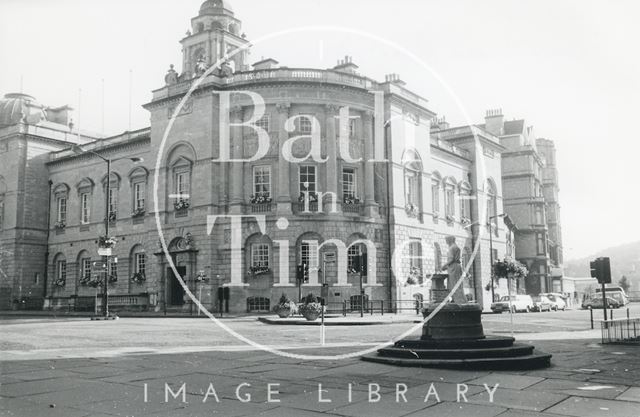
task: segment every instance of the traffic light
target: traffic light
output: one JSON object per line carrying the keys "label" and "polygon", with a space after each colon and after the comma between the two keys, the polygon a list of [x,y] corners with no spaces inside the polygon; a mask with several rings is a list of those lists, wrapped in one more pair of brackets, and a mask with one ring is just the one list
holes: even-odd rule
{"label": "traffic light", "polygon": [[611,283],[610,258],[608,257],[600,257],[590,262],[590,269],[591,277],[596,278],[600,284],[604,284]]}
{"label": "traffic light", "polygon": [[296,280],[300,283],[308,282],[309,276],[309,269],[308,265],[304,264],[305,265],[300,265],[296,266]]}

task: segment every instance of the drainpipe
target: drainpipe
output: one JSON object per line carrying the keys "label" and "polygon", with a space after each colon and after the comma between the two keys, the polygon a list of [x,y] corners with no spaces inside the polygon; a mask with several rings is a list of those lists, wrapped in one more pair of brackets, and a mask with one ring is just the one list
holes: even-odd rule
{"label": "drainpipe", "polygon": [[44,287],[43,292],[43,297],[47,297],[48,279],[48,270],[49,248],[50,226],[50,212],[52,193],[52,187],[53,181],[49,179],[48,184],[49,187],[48,192],[48,198],[47,217],[46,240],[46,246],[44,258],[44,272],[43,283]]}
{"label": "drainpipe", "polygon": [[[391,232],[392,234],[391,217],[392,201],[390,183],[392,179],[392,161],[388,160],[387,165],[386,191],[387,197],[387,210],[386,210],[388,250],[389,250],[388,261],[389,281],[388,294],[390,313],[393,303],[393,274],[392,243]],[[387,145],[389,122],[384,124],[384,133],[385,145]],[[397,305],[396,307],[396,313],[397,311]]]}

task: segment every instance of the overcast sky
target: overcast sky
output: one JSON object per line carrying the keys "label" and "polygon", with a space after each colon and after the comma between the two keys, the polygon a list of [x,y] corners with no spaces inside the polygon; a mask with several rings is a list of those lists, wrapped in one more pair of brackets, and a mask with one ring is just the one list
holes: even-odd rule
{"label": "overcast sky", "polygon": [[[342,56],[351,54],[361,73],[380,80],[388,73],[399,73],[408,87],[429,100],[429,107],[455,124],[467,124],[467,114],[475,124],[482,122],[486,109],[502,108],[507,119],[525,118],[539,136],[554,140],[558,150],[565,259],[585,256],[606,247],[640,239],[638,177],[640,138],[635,130],[640,108],[640,24],[640,7],[638,1],[551,1],[287,0],[231,0],[232,6],[250,40],[296,27],[307,27],[303,32],[287,33],[255,44],[250,63],[269,56],[290,67],[332,67]],[[129,81],[131,77],[132,128],[148,126],[148,113],[139,106],[151,100],[150,90],[162,87],[164,74],[172,62],[180,71],[181,53],[179,44],[202,0],[1,0],[0,9],[0,94],[21,91],[32,95],[45,105],[69,104],[80,109],[79,122],[84,129],[103,131],[110,135],[129,129]],[[310,30],[318,25],[357,29],[387,41],[337,30]],[[411,58],[403,49],[419,58],[426,66]],[[102,110],[102,79],[104,83],[104,114]]]}

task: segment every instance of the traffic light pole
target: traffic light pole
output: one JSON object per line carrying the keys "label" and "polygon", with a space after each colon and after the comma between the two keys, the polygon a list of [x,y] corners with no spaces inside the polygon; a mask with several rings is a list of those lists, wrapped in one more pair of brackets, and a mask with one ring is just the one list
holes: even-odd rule
{"label": "traffic light pole", "polygon": [[607,321],[607,299],[605,291],[605,283],[603,282],[602,281],[601,285],[603,300],[604,323],[605,328],[608,328]]}

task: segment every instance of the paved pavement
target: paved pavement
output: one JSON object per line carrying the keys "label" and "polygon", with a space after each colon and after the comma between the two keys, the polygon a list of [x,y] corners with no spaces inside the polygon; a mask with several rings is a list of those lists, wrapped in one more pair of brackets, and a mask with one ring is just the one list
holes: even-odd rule
{"label": "paved pavement", "polygon": [[[577,342],[539,341],[535,346],[554,353],[553,368],[524,372],[483,372],[425,369],[409,369],[363,362],[356,359],[326,361],[293,359],[262,352],[226,350],[169,354],[129,353],[107,358],[74,358],[45,360],[5,361],[1,362],[0,415],[13,416],[239,416],[451,416],[608,416],[623,417],[640,415],[640,359],[634,346],[602,346],[591,339]],[[344,354],[346,347],[315,348],[295,351],[311,354]]]}
{"label": "paved pavement", "polygon": [[[130,318],[111,322],[92,322],[84,318],[51,319],[47,318],[0,320],[0,416],[246,416],[466,416],[591,416],[640,417],[640,358],[638,346],[599,345],[599,330],[590,330],[584,312],[517,314],[516,338],[522,342],[531,341],[539,349],[554,354],[551,368],[525,372],[487,372],[398,368],[387,365],[363,362],[355,358],[339,360],[306,360],[279,356],[247,346],[206,320],[184,319]],[[276,326],[259,323],[253,317],[224,321],[229,327],[256,340],[298,354],[331,355],[357,351],[393,339],[412,325],[408,323],[327,328],[327,346],[319,346],[319,328],[303,326]],[[486,330],[510,333],[509,315],[482,316]]]}

